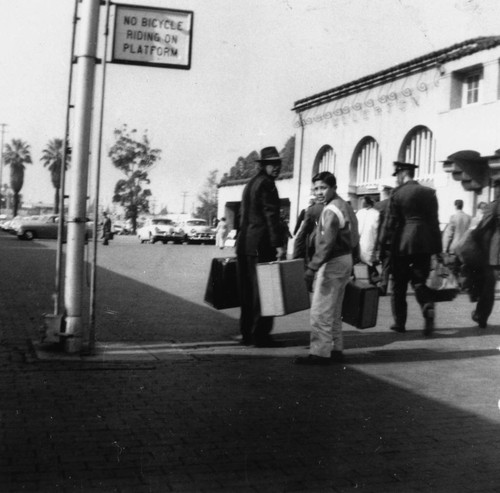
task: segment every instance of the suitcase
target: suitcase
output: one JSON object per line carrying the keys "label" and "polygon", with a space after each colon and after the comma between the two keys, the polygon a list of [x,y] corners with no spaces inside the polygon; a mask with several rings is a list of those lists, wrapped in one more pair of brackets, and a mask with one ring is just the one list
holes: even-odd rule
{"label": "suitcase", "polygon": [[304,279],[304,259],[297,259],[295,260],[289,260],[257,264],[257,276],[262,316],[281,316],[310,308],[310,297]]}
{"label": "suitcase", "polygon": [[240,306],[237,267],[237,259],[234,257],[216,258],[212,259],[211,266],[204,299],[205,302],[218,310],[223,309],[236,307]]}
{"label": "suitcase", "polygon": [[377,324],[377,319],[379,299],[379,293],[378,288],[363,282],[355,281],[350,281],[346,286],[342,309],[342,318],[344,322],[359,329],[364,329],[373,327]]}

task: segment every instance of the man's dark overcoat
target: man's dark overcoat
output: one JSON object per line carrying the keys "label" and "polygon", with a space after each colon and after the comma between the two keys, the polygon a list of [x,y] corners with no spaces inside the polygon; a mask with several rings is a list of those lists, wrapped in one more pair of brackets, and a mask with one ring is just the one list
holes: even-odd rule
{"label": "man's dark overcoat", "polygon": [[[257,175],[252,178],[246,186],[243,192],[240,213],[240,226],[236,244],[236,255],[244,255],[257,256],[261,262],[275,260],[276,248],[283,245],[280,226],[280,200],[274,180],[261,170]],[[271,259],[267,260],[270,255]]]}

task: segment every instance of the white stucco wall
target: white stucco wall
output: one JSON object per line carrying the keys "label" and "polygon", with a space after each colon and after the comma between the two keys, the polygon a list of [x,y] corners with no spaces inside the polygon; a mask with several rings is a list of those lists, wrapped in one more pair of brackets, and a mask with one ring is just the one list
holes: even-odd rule
{"label": "white stucco wall", "polygon": [[[337,178],[339,194],[347,199],[355,199],[355,171],[352,166],[357,145],[366,137],[372,137],[378,144],[381,157],[382,177],[370,185],[375,193],[380,183],[392,180],[393,162],[400,159],[400,149],[405,138],[416,126],[425,126],[432,132],[435,143],[435,173],[418,177],[420,182],[436,189],[440,206],[440,221],[445,224],[454,210],[453,201],[459,198],[464,200],[464,211],[473,213],[474,204],[481,200],[489,200],[489,188],[483,189],[482,194],[465,191],[460,183],[443,170],[442,161],[452,154],[464,150],[473,150],[484,156],[491,155],[500,147],[500,88],[500,47],[484,50],[423,71],[411,74],[303,111],[300,116],[305,124],[301,126],[297,114],[294,174],[292,179],[278,180],[277,185],[280,197],[290,199],[290,230],[294,228],[297,215],[301,209],[307,206],[315,160],[323,146],[328,145],[333,148],[336,156],[335,174]],[[483,75],[480,88],[480,101],[474,104],[450,109],[452,78],[454,72],[481,65]],[[218,217],[228,214],[227,204],[240,202],[244,185],[219,188]]]}

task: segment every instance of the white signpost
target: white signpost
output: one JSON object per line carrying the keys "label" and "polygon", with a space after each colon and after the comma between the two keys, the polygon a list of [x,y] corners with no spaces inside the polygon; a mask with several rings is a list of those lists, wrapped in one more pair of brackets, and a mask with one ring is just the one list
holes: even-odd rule
{"label": "white signpost", "polygon": [[112,63],[118,63],[164,67],[190,70],[191,59],[193,12],[189,11],[153,8],[140,6],[116,5],[112,59]]}

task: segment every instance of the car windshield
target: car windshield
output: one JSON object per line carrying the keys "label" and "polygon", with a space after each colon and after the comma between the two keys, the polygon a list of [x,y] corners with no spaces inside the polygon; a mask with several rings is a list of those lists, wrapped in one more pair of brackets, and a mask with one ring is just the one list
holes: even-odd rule
{"label": "car windshield", "polygon": [[168,219],[156,219],[152,221],[153,224],[158,225],[168,225],[172,224],[172,221]]}
{"label": "car windshield", "polygon": [[187,224],[191,226],[205,226],[206,224],[206,222],[202,220],[197,220],[193,221],[188,221]]}

